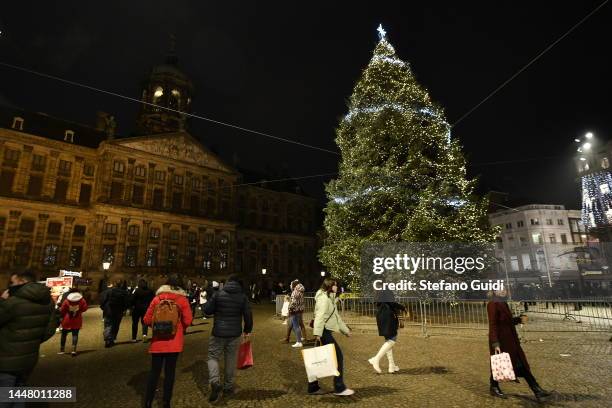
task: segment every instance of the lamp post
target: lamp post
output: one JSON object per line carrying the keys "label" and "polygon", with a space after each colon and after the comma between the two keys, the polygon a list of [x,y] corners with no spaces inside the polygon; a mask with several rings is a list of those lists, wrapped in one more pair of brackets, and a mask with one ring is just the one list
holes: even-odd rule
{"label": "lamp post", "polygon": [[266,268],[262,268],[262,275],[264,275],[265,276],[267,272]]}
{"label": "lamp post", "polygon": [[320,273],[321,277],[325,277],[326,273],[325,271],[321,271]]}

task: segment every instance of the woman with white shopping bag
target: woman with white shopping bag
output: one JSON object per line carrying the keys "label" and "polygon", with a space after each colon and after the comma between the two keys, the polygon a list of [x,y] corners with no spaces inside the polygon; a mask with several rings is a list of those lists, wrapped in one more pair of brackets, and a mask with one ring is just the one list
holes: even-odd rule
{"label": "woman with white shopping bag", "polygon": [[[349,337],[350,335],[350,330],[342,320],[338,312],[336,305],[337,301],[336,296],[338,289],[337,282],[331,278],[326,278],[315,296],[314,319],[312,323],[313,331],[315,338],[315,345],[319,342],[323,345],[333,345],[335,349],[338,375],[334,375],[334,394],[338,396],[349,396],[354,394],[353,390],[346,387],[343,380],[343,354],[332,333],[339,332]],[[308,388],[309,395],[317,395],[324,394],[315,378],[314,380],[309,379]]]}
{"label": "woman with white shopping bag", "polygon": [[[523,377],[527,382],[534,393],[538,401],[543,400],[551,395],[551,393],[541,388],[532,374],[525,355],[520,345],[520,342],[514,325],[527,323],[527,316],[513,317],[512,313],[507,303],[507,294],[505,289],[498,291],[493,291],[491,300],[487,303],[487,309],[489,324],[489,335],[490,353],[492,356],[502,353],[508,353],[510,358],[515,377]],[[506,398],[499,386],[499,382],[494,378],[493,371],[491,371],[490,380],[490,392],[493,397]],[[491,361],[497,365],[501,365],[501,371],[505,371],[503,356],[500,358],[493,357]],[[496,376],[501,374],[499,370],[496,366]],[[510,377],[503,375],[506,379],[512,379],[511,373]]]}

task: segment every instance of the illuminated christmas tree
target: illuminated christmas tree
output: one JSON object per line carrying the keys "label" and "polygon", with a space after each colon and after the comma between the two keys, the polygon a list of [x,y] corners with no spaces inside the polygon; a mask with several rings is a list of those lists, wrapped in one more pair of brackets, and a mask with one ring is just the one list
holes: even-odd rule
{"label": "illuminated christmas tree", "polygon": [[486,216],[487,201],[473,197],[474,180],[466,179],[465,161],[459,143],[450,137],[450,126],[444,118],[443,110],[432,102],[426,90],[416,81],[408,63],[398,58],[383,29],[379,27],[380,38],[370,62],[358,81],[350,98],[348,114],[343,118],[337,130],[336,142],[341,152],[338,177],[326,186],[329,201],[326,208],[324,245],[320,252],[321,260],[331,274],[350,282],[355,288],[358,284],[360,250],[363,242],[435,242],[448,241],[471,242],[493,242],[494,233],[488,224]]}

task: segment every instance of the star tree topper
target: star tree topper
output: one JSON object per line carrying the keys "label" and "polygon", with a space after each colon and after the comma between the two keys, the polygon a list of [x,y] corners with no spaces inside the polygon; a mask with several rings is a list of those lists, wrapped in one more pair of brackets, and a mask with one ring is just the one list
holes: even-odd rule
{"label": "star tree topper", "polygon": [[386,31],[383,29],[382,24],[379,24],[379,28],[378,26],[377,31],[378,31],[380,40],[384,40],[386,35]]}

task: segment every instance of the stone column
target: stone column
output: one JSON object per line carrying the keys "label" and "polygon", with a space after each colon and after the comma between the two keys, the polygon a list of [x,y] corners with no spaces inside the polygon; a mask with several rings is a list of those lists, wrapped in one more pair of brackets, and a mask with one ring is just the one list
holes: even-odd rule
{"label": "stone column", "polygon": [[67,201],[72,204],[76,204],[78,201],[80,190],[81,180],[83,175],[84,165],[84,158],[80,156],[75,156],[74,168],[72,172],[67,197]]}
{"label": "stone column", "polygon": [[54,195],[55,189],[55,183],[57,179],[57,172],[59,164],[59,151],[51,151],[49,156],[47,158],[48,163],[44,175],[42,194],[43,198],[51,199]]}
{"label": "stone column", "polygon": [[187,238],[187,234],[189,229],[189,225],[181,225],[181,232],[178,251],[178,256],[177,263],[179,267],[185,267],[186,250]]}
{"label": "stone column", "polygon": [[24,145],[21,153],[20,158],[17,169],[16,169],[14,186],[13,187],[13,192],[16,194],[21,195],[25,194],[26,190],[26,180],[28,179],[29,171],[31,166],[32,156],[33,147],[29,145]]}
{"label": "stone column", "polygon": [[195,264],[196,268],[203,268],[204,253],[205,237],[206,232],[206,228],[201,225],[198,229],[198,235],[196,253],[196,257]]}
{"label": "stone column", "polygon": [[130,218],[126,217],[122,217],[121,222],[119,234],[119,238],[117,241],[116,247],[115,270],[118,268],[122,268],[124,264],[124,259],[126,243],[127,229]]}
{"label": "stone column", "polygon": [[134,164],[136,160],[132,158],[128,158],[128,163],[126,176],[125,181],[125,192],[124,197],[129,206],[132,201],[133,188],[135,173]]}
{"label": "stone column", "polygon": [[69,261],[69,257],[71,246],[71,241],[73,230],[73,225],[76,217],[69,216],[65,216],[65,223],[63,229],[63,233],[62,240],[59,251],[58,260],[58,265],[62,268],[67,269]]}
{"label": "stone column", "polygon": [[153,192],[155,184],[155,171],[156,163],[149,163],[147,178],[147,181],[145,189],[145,197],[144,208],[151,208],[153,203]]}
{"label": "stone column", "polygon": [[98,271],[102,268],[103,242],[103,230],[107,217],[104,215],[96,215],[95,220],[91,224],[86,233],[89,237],[89,247],[87,252],[90,254],[88,264],[90,269]]}
{"label": "stone column", "polygon": [[160,245],[159,256],[159,266],[167,266],[167,262],[169,245],[169,238],[171,223],[164,223],[162,226],[162,233]]}
{"label": "stone column", "polygon": [[185,175],[184,181],[183,200],[183,208],[189,208],[189,210],[193,213],[194,209],[191,208],[191,202],[192,180],[192,173],[188,171],[187,171]]}
{"label": "stone column", "polygon": [[149,239],[150,235],[150,228],[151,220],[143,220],[143,226],[140,238],[139,247],[139,253],[138,260],[137,264],[141,266],[146,266],[146,257],[148,246]]}
{"label": "stone column", "polygon": [[110,193],[112,177],[113,165],[113,157],[109,152],[105,152],[102,156],[99,163],[97,176],[95,199],[96,201],[107,202],[110,198]]}
{"label": "stone column", "polygon": [[49,214],[42,214],[42,213],[38,215],[38,223],[36,228],[35,237],[33,244],[32,257],[32,264],[37,266],[38,268],[41,264],[42,258],[42,253],[43,243],[45,242],[48,222]]}
{"label": "stone column", "polygon": [[11,210],[9,213],[9,218],[7,224],[7,231],[5,240],[4,244],[2,248],[2,267],[6,268],[10,268],[13,263],[13,257],[15,249],[16,241],[16,234],[21,214],[21,211]]}
{"label": "stone column", "polygon": [[165,203],[164,207],[167,208],[171,208],[172,204],[173,187],[174,183],[174,171],[175,169],[169,166],[168,171],[168,177],[166,181]]}

